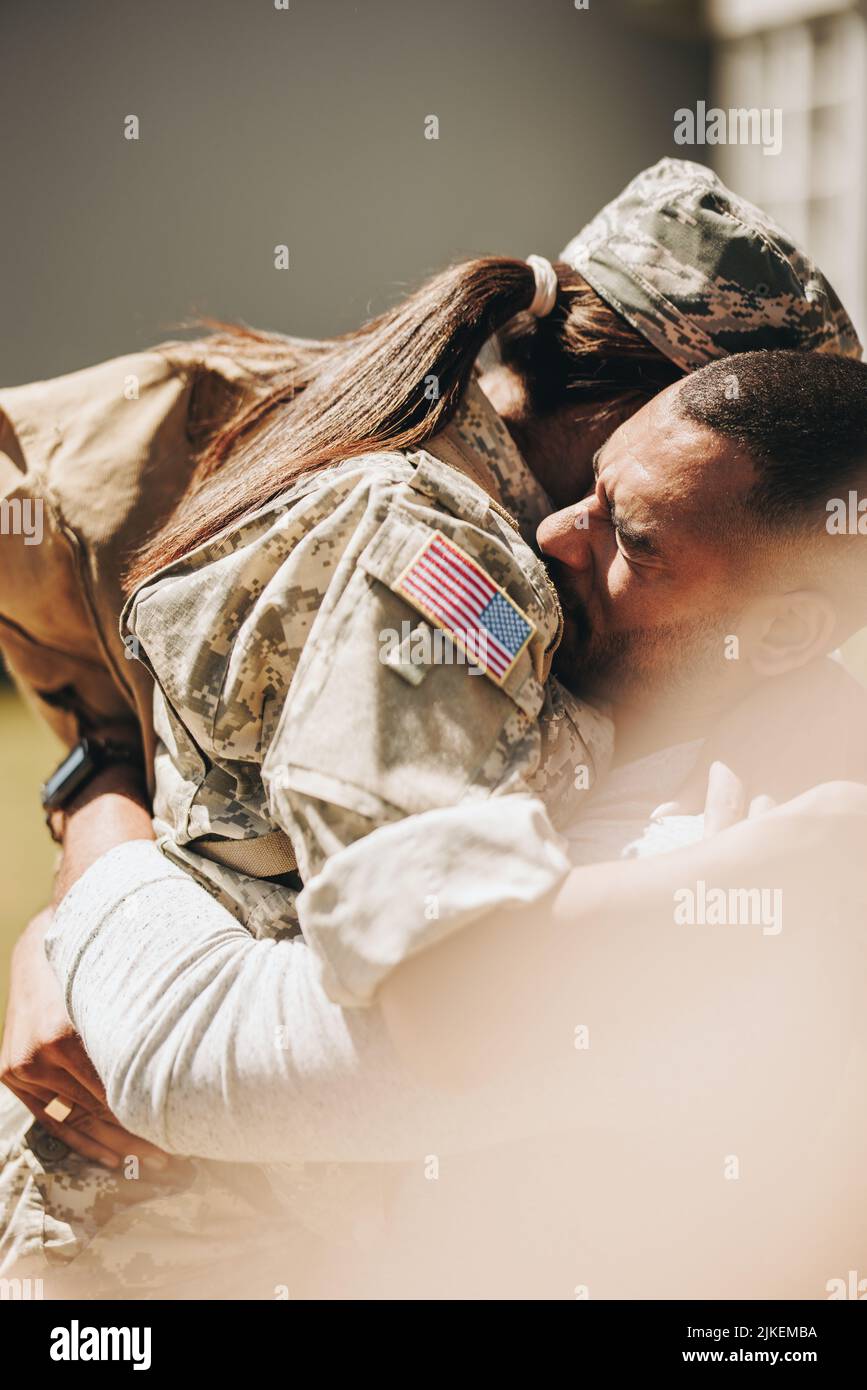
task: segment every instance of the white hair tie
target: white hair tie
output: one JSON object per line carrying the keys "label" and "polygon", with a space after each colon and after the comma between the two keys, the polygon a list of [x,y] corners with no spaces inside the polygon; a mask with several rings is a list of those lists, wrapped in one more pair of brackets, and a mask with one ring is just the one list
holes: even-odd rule
{"label": "white hair tie", "polygon": [[527,310],[532,315],[539,318],[547,316],[553,310],[558,290],[558,282],[556,273],[551,263],[545,258],[534,254],[527,257],[526,263],[532,268],[535,280],[535,295]]}

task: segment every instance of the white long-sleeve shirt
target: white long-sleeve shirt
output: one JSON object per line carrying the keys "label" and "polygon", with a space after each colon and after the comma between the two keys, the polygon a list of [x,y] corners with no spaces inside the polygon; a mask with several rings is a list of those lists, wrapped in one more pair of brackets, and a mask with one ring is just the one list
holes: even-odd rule
{"label": "white long-sleeve shirt", "polygon": [[[255,939],[190,877],[164,857],[152,841],[136,841],[117,847],[92,865],[61,902],[46,940],[47,953],[64,991],[67,1009],[105,1086],[110,1108],[128,1128],[171,1152],[258,1163],[400,1161],[522,1137],[529,1123],[526,1103],[517,1112],[507,1082],[468,1094],[444,1094],[422,1087],[399,1062],[378,1007],[347,1008],[332,1002],[323,983],[329,966],[300,939]],[[575,864],[671,849],[700,835],[701,820],[652,826],[641,844],[633,843],[658,796],[672,795],[695,758],[695,745],[683,745],[619,769],[562,840],[554,834],[541,806],[530,798],[510,798],[508,814],[495,803],[468,808],[464,825],[453,811],[435,811],[380,828],[334,857],[305,890],[307,912],[326,933],[334,920],[371,976],[378,978],[436,935],[437,926],[416,909],[431,895],[451,932],[490,912],[492,900],[515,904],[535,902]],[[518,813],[540,869],[536,879],[506,854]],[[443,816],[453,833],[448,872],[442,874]]]}
{"label": "white long-sleeve shirt", "polygon": [[62,985],[70,1015],[105,1086],[110,1109],[126,1127],[171,1152],[248,1162],[397,1161],[519,1137],[507,1095],[503,1091],[446,1096],[421,1087],[399,1062],[378,1008],[346,1009],[332,1002],[323,990],[316,958],[301,940],[256,940],[191,878],[167,860],[151,841],[134,841],[115,848],[90,867],[59,905],[46,941],[47,954]]}

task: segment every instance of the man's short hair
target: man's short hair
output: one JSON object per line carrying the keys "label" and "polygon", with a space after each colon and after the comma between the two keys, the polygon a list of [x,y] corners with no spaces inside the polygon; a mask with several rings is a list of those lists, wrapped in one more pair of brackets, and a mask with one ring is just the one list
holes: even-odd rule
{"label": "man's short hair", "polygon": [[745,501],[770,528],[806,529],[818,515],[823,520],[828,500],[864,483],[867,478],[867,363],[830,353],[778,350],[749,352],[717,360],[687,377],[677,395],[677,407],[689,418],[734,441],[752,459],[759,477]]}
{"label": "man's short hair", "polygon": [[[867,498],[867,363],[831,353],[790,350],[753,351],[716,360],[685,379],[674,402],[679,413],[734,443],[753,462],[757,480],[736,502],[742,524],[768,559],[788,557],[804,573],[811,571],[839,594],[844,587],[867,619],[867,536],[850,526],[845,537],[827,524],[835,503]],[[848,515],[858,517],[856,500],[854,513],[849,504]]]}

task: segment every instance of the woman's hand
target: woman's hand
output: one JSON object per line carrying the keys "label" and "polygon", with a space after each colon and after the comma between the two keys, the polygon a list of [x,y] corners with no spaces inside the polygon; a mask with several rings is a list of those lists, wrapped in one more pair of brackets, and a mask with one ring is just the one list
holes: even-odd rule
{"label": "woman's hand", "polygon": [[[30,922],[14,948],[11,964],[10,994],[0,1050],[0,1079],[32,1112],[43,1127],[86,1158],[117,1168],[126,1157],[135,1156],[151,1169],[165,1168],[169,1159],[153,1145],[125,1131],[107,1109],[104,1089],[67,1015],[59,987],[44,952],[44,938],[52,917],[48,908]],[[45,1107],[56,1098],[71,1108],[71,1113],[61,1122],[45,1114]]]}

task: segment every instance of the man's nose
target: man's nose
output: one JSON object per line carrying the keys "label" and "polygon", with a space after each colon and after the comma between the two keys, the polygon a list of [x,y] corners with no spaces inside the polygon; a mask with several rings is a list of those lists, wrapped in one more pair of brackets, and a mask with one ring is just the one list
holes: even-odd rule
{"label": "man's nose", "polygon": [[590,571],[592,567],[591,516],[594,499],[590,497],[577,504],[551,514],[540,523],[536,534],[537,542],[542,553],[556,559],[569,569],[576,572]]}

